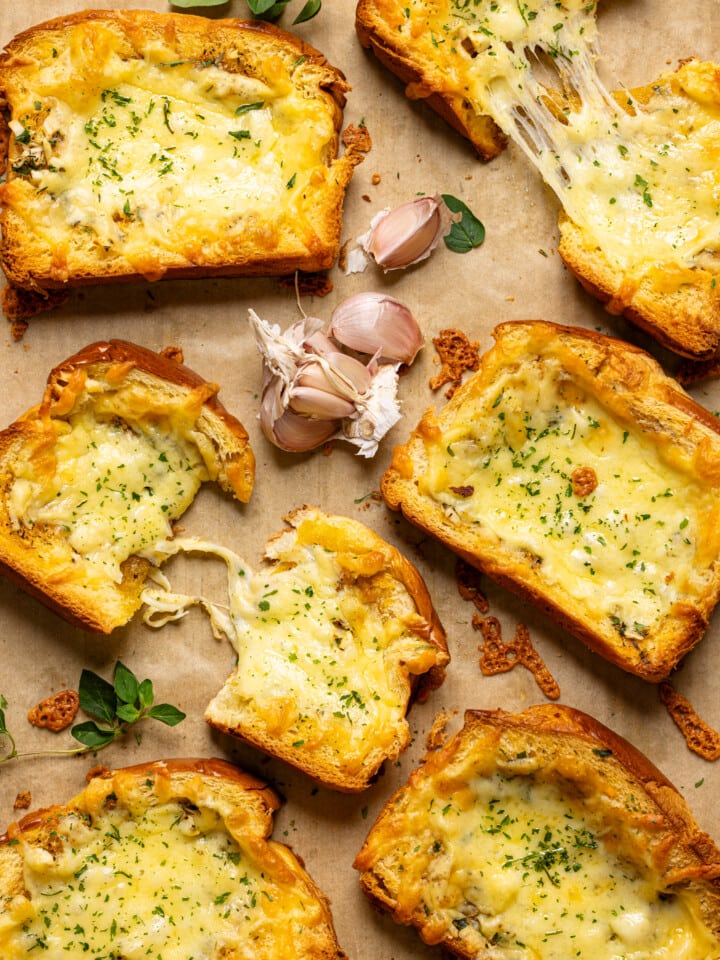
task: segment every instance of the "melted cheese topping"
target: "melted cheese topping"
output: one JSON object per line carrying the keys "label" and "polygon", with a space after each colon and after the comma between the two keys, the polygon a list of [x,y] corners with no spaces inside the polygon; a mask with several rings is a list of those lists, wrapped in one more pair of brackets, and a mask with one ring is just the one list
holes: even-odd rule
{"label": "melted cheese topping", "polygon": [[268,739],[295,765],[312,764],[318,755],[345,772],[355,775],[367,762],[378,766],[385,758],[397,756],[410,738],[405,717],[410,689],[404,673],[422,674],[437,662],[438,652],[419,632],[415,603],[402,585],[391,577],[371,578],[365,585],[342,565],[337,554],[320,544],[284,544],[271,570],[254,572],[235,553],[204,541],[181,539],[166,545],[165,552],[197,551],[222,557],[228,566],[229,617],[203,599],[173,595],[162,589],[147,588],[142,595],[147,607],[146,622],[158,626],[179,615],[191,604],[200,603],[213,615],[216,632],[226,634],[238,652],[237,668],[208,707],[206,717],[261,741]]}
{"label": "melted cheese topping", "polygon": [[187,509],[208,474],[196,444],[146,423],[132,427],[120,420],[98,421],[89,409],[70,417],[67,423],[57,422],[59,433],[53,449],[56,467],[49,477],[40,476],[33,462],[18,465],[9,500],[10,513],[16,526],[46,524],[54,528],[55,535],[65,535],[71,548],[85,560],[84,570],[90,574],[94,567],[101,576],[110,573],[119,581],[121,562],[131,555],[141,554],[172,535],[170,523]]}
{"label": "melted cheese topping", "polygon": [[161,957],[165,960],[211,960],[228,955],[249,960],[281,954],[265,950],[267,940],[285,956],[296,957],[293,942],[302,926],[317,918],[318,906],[303,890],[279,882],[254,855],[251,844],[233,838],[216,810],[168,801],[134,815],[120,804],[91,819],[72,814],[62,817],[47,849],[20,841],[27,895],[19,895],[9,906],[0,930],[0,953],[4,960],[20,960],[40,953],[49,960],[78,960],[90,957],[121,957],[127,960]]}
{"label": "melted cheese topping", "polygon": [[13,99],[15,123],[28,136],[23,155],[14,165],[16,172],[29,178],[7,194],[8,206],[30,204],[33,230],[50,246],[66,237],[70,226],[84,246],[89,242],[112,256],[120,255],[147,274],[148,243],[156,250],[154,269],[162,268],[163,256],[178,250],[191,261],[203,259],[205,243],[237,238],[260,227],[289,213],[295,216],[309,183],[317,189],[327,178],[326,159],[336,138],[332,110],[294,85],[284,64],[267,59],[268,82],[221,68],[217,63],[182,60],[174,50],[145,46],[139,59],[127,56],[121,35],[95,24],[73,26],[67,42],[41,69],[36,65]]}
{"label": "melted cheese topping", "polygon": [[[614,265],[641,274],[659,261],[691,266],[702,251],[720,248],[720,169],[716,161],[720,147],[720,105],[712,65],[692,61],[654,83],[646,103],[624,93],[616,100],[604,87],[595,69],[595,3],[579,0],[550,3],[545,0],[425,0],[407,5],[398,4],[392,26],[442,72],[432,80],[434,89],[464,97],[478,114],[490,115],[507,135],[523,150],[556,193],[567,215],[597,243]],[[548,89],[566,91],[566,95],[549,95]]]}
{"label": "melted cheese topping", "polygon": [[[483,950],[482,956],[501,956],[506,960],[566,960],[570,957],[591,960],[663,960],[709,960],[717,944],[698,917],[696,906],[689,897],[665,894],[653,873],[621,856],[586,809],[562,796],[556,785],[520,776],[479,776],[454,770],[444,787],[431,777],[417,779],[403,798],[402,818],[395,818],[392,833],[380,845],[379,852],[394,875],[390,882],[401,911],[415,909],[423,918],[424,931],[434,943],[443,938],[459,938],[468,954]],[[411,834],[403,835],[405,825],[411,824]]]}
{"label": "melted cheese topping", "polygon": [[[697,595],[707,578],[707,565],[696,563],[702,531],[712,508],[713,491],[669,463],[649,437],[632,424],[622,425],[598,402],[569,381],[558,359],[543,356],[530,368],[510,366],[443,431],[443,444],[427,444],[428,472],[420,481],[420,491],[436,500],[457,520],[474,528],[478,535],[532,564],[539,578],[593,612],[593,619],[607,618],[617,633],[640,644],[687,594]],[[579,469],[590,474],[593,488],[584,494],[572,477]]]}

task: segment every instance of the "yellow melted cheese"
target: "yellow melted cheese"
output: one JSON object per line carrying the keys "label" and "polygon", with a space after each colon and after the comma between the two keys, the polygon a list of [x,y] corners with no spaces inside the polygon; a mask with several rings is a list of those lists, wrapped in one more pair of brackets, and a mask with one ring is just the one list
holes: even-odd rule
{"label": "yellow melted cheese", "polygon": [[[415,781],[397,827],[383,852],[397,873],[397,899],[400,908],[416,907],[426,915],[433,942],[444,937],[460,938],[469,954],[487,946],[485,957],[502,956],[503,960],[621,960],[710,960],[717,945],[698,917],[694,903],[681,895],[665,895],[653,873],[621,856],[603,838],[602,830],[586,809],[562,796],[555,785],[520,776],[470,776],[467,781],[448,778],[448,792],[439,795],[432,777]],[[411,823],[413,834],[404,837],[401,824]]]}
{"label": "yellow melted cheese", "polygon": [[[651,264],[666,261],[690,267],[702,252],[720,247],[720,101],[710,65],[692,61],[654,85],[650,101],[641,104],[628,93],[619,98],[624,110],[604,87],[594,66],[595,3],[579,0],[550,3],[545,0],[424,0],[406,5],[399,3],[394,16],[398,32],[442,72],[431,81],[435,90],[464,97],[478,114],[488,115],[523,150],[556,193],[567,215],[597,243],[614,265],[642,274]],[[557,96],[555,109],[548,109],[548,87],[568,93],[566,100]]]}
{"label": "yellow melted cheese", "polygon": [[[599,402],[569,383],[559,361],[544,357],[527,369],[510,367],[496,378],[493,387],[454,418],[455,425],[443,430],[443,444],[427,444],[428,472],[420,481],[420,491],[438,501],[452,517],[473,528],[479,536],[531,564],[543,581],[592,612],[597,619],[607,618],[618,634],[639,642],[672,612],[673,605],[702,587],[708,572],[695,569],[699,535],[711,509],[712,491],[665,460],[656,446],[634,425],[623,426]],[[591,468],[598,484],[583,497],[574,491],[572,473],[579,468]]]}
{"label": "yellow melted cheese", "polygon": [[259,956],[280,956],[260,949],[267,937],[287,957],[297,956],[291,945],[301,927],[317,918],[317,904],[303,891],[280,885],[256,859],[251,846],[231,837],[218,811],[170,801],[134,815],[120,805],[90,820],[73,813],[61,818],[49,850],[20,841],[26,893],[11,902],[0,930],[0,954],[4,960],[23,960],[37,954],[52,960],[79,960],[87,957],[130,960],[213,960],[227,955],[252,960]]}
{"label": "yellow melted cheese", "polygon": [[172,535],[170,523],[186,510],[208,474],[196,444],[148,424],[131,426],[120,420],[97,421],[91,410],[72,415],[67,423],[58,423],[59,434],[54,447],[55,469],[50,477],[39,477],[33,463],[19,464],[9,498],[10,512],[16,525],[47,524],[66,537],[70,547],[86,561],[85,570],[97,569],[120,580],[120,563],[130,555],[141,554]]}
{"label": "yellow melted cheese", "polygon": [[[410,626],[418,620],[413,599],[397,581],[364,591],[340,564],[337,554],[318,544],[283,546],[277,565],[265,572],[254,572],[233,552],[205,541],[184,538],[165,545],[162,553],[196,551],[221,557],[228,567],[229,615],[200,598],[185,597],[149,587],[142,594],[147,607],[146,622],[158,626],[179,615],[191,604],[200,603],[211,613],[217,633],[224,633],[235,647],[238,658],[236,670],[207,708],[207,716],[232,728],[245,727],[249,734],[272,740],[293,763],[302,764],[319,753],[341,770],[356,774],[368,760],[378,766],[383,758],[397,756],[407,743],[408,729],[405,718],[410,690],[402,671],[420,675],[437,662],[438,650]],[[372,597],[372,589],[388,591],[385,606]]]}
{"label": "yellow melted cheese", "polygon": [[[121,255],[142,272],[149,246],[156,251],[155,269],[162,268],[164,252],[180,251],[190,260],[203,260],[206,244],[236,238],[263,225],[297,208],[308,185],[326,182],[326,158],[335,138],[332,111],[299,90],[278,58],[272,83],[221,68],[216,63],[184,60],[172,49],[144,48],[141,59],[127,57],[120,36],[92,25],[75,25],[67,44],[26,82],[14,105],[15,123],[32,135],[14,169],[29,180],[19,198],[32,206],[32,227],[48,245],[66,239],[68,227],[112,256]],[[5,200],[13,206],[12,191]]]}

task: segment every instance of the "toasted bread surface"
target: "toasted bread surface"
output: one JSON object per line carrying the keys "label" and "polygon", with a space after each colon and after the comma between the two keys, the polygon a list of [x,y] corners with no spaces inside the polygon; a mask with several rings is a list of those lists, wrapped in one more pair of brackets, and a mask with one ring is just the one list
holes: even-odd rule
{"label": "toasted bread surface", "polygon": [[201,484],[212,479],[241,502],[250,499],[254,478],[254,459],[244,426],[217,401],[218,387],[183,365],[137,345],[116,340],[91,344],[50,372],[43,400],[0,433],[0,571],[78,627],[105,633],[127,622],[139,607],[154,543],[172,535],[170,524],[188,508]]}
{"label": "toasted bread surface", "polygon": [[491,960],[584,957],[600,960],[620,955],[715,960],[720,954],[720,851],[699,828],[680,793],[638,750],[588,715],[567,707],[543,704],[515,715],[501,711],[467,711],[463,728],[438,751],[427,755],[423,764],[386,804],[355,861],[365,894],[400,923],[415,926],[427,943],[440,943],[458,956]]}
{"label": "toasted bread surface", "polygon": [[5,960],[24,958],[40,947],[48,958],[95,956],[161,956],[167,960],[197,960],[288,957],[294,960],[340,960],[345,956],[337,944],[328,902],[287,846],[268,839],[279,797],[262,782],[222,760],[175,759],[148,763],[100,774],[73,800],[29,814],[0,837],[0,953]]}
{"label": "toasted bread surface", "polygon": [[[444,631],[419,572],[399,551],[357,520],[327,514],[314,507],[302,507],[286,517],[290,528],[271,539],[266,549],[267,565],[255,572],[235,554],[202,541],[176,540],[173,549],[217,552],[228,564],[230,617],[223,628],[239,655],[235,668],[204,714],[213,726],[287,762],[329,788],[353,793],[367,788],[386,760],[394,760],[411,742],[406,716],[412,700],[442,683],[449,658]],[[154,612],[167,615],[167,594],[151,588],[144,595],[151,624]]]}
{"label": "toasted bread surface", "polygon": [[273,275],[328,269],[337,258],[344,193],[359,155],[350,151],[338,158],[339,133],[347,85],[341,72],[328,64],[323,55],[294,35],[263,23],[136,10],[86,11],[42,23],[11,40],[0,60],[0,88],[10,116],[7,182],[0,191],[2,235],[0,257],[10,284],[34,292],[104,282],[203,275]]}
{"label": "toasted bread surface", "polygon": [[719,594],[718,485],[720,481],[720,439],[716,418],[694,401],[644,351],[594,332],[537,321],[504,323],[494,330],[496,345],[483,356],[480,367],[438,414],[429,409],[405,445],[397,447],[381,488],[387,503],[479,569],[529,600],[611,662],[647,680],[661,681],[702,637]]}
{"label": "toasted bread surface", "polygon": [[613,312],[623,314],[677,353],[700,360],[720,350],[720,230],[716,215],[719,94],[718,64],[689,60],[637,90],[609,93],[595,68],[596,44],[595,4],[568,4],[560,8],[548,0],[527,6],[508,0],[457,5],[449,0],[408,6],[399,0],[360,0],[356,11],[359,40],[374,51],[382,62],[408,83],[408,96],[425,98],[489,159],[509,137],[523,150],[558,197],[562,207],[560,254],[585,287]]}

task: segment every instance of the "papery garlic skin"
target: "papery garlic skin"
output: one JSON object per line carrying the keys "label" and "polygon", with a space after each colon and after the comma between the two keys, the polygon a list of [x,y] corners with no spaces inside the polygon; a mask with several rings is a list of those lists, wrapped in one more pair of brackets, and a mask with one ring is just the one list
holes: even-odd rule
{"label": "papery garlic skin", "polygon": [[367,292],[354,295],[339,304],[332,312],[328,334],[347,348],[392,362],[410,364],[424,344],[424,338],[416,319],[409,309],[397,299],[381,293]]}
{"label": "papery garlic skin", "polygon": [[454,218],[440,195],[432,197],[420,197],[392,209],[383,210],[372,219],[368,233],[358,239],[358,243],[373,260],[386,271],[404,269],[429,257],[444,235],[448,233]]}
{"label": "papery garlic skin", "polygon": [[379,442],[385,435],[401,418],[401,411],[397,398],[398,374],[399,364],[384,364],[379,366],[378,370],[372,381],[372,389],[355,416],[343,421],[343,435],[346,440],[358,447],[358,454],[367,458],[373,457],[377,451]]}

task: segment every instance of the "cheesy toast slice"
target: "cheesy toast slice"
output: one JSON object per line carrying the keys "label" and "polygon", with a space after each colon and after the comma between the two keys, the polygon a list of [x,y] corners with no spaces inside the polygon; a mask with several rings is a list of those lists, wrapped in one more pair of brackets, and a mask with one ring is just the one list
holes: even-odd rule
{"label": "cheesy toast slice", "polygon": [[5,103],[9,130],[6,183],[0,191],[2,238],[0,257],[9,282],[17,288],[35,292],[92,283],[198,275],[273,275],[330,268],[338,255],[343,197],[359,155],[351,151],[338,158],[339,132],[348,84],[319,52],[291,34],[263,23],[136,10],[82,12],[42,23],[11,40],[0,59],[0,97]]}
{"label": "cheesy toast slice", "polygon": [[141,605],[141,596],[156,543],[172,536],[171,524],[187,510],[203,482],[213,480],[242,503],[250,498],[254,480],[254,458],[244,426],[217,400],[218,387],[179,362],[134,344],[116,340],[91,344],[56,367],[50,374],[42,401],[0,433],[0,571],[76,626],[106,634],[127,622]]}
{"label": "cheesy toast slice", "polygon": [[720,239],[718,151],[720,147],[720,89],[717,64],[688,60],[636,90],[609,91],[596,70],[598,39],[595,2],[584,0],[477,0],[473,3],[433,0],[408,5],[402,0],[358,0],[356,22],[359,40],[407,84],[408,97],[425,100],[471,141],[483,158],[495,157],[509,138],[525,154],[561,202],[559,254],[584,285],[614,313],[623,314],[672,350],[695,360],[714,355],[720,348]]}
{"label": "cheesy toast slice", "polygon": [[355,860],[363,891],[375,905],[390,912],[398,923],[415,926],[426,943],[441,944],[455,955],[473,960],[566,960],[570,957],[605,960],[627,957],[661,960],[715,960],[720,954],[720,851],[696,824],[688,807],[673,785],[635,748],[588,715],[564,706],[542,705],[515,715],[501,711],[467,711],[463,728],[410,775],[408,782],[387,802]]}
{"label": "cheesy toast slice", "polygon": [[0,837],[0,954],[4,960],[20,960],[40,951],[50,960],[79,960],[86,957],[161,957],[165,960],[261,960],[343,960],[345,955],[337,944],[328,902],[289,848],[268,838],[279,797],[264,783],[222,760],[172,759],[100,773],[71,801],[29,814]]}
{"label": "cheesy toast slice", "polygon": [[305,506],[286,517],[290,528],[270,539],[265,551],[266,565],[255,571],[232,551],[195,538],[180,538],[164,546],[164,552],[198,552],[220,556],[228,566],[229,612],[197,597],[182,597],[151,586],[145,589],[146,621],[158,627],[182,614],[188,606],[198,603],[209,610],[217,633],[226,635],[237,651],[237,664],[207,708],[204,716],[212,726],[289,763],[329,788],[352,793],[367,788],[385,761],[396,759],[411,741],[407,715],[411,702],[442,683],[449,658],[445,634],[420,573],[398,550],[360,522]]}
{"label": "cheesy toast slice", "polygon": [[647,680],[661,681],[703,636],[720,593],[720,429],[716,418],[698,404],[645,351],[594,332],[537,321],[503,323],[494,330],[495,344],[481,359],[480,369],[463,384],[439,413],[429,409],[406,443],[397,448],[381,485],[387,503],[501,584],[522,595],[612,663]]}

